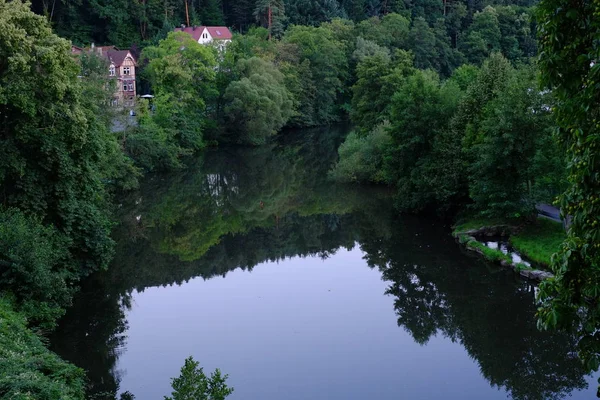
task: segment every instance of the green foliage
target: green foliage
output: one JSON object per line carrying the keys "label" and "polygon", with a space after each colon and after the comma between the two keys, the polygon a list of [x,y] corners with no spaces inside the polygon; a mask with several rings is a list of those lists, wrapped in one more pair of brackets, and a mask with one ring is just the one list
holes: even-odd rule
{"label": "green foliage", "polygon": [[10,302],[6,298],[0,297],[0,396],[4,399],[67,400],[83,400],[85,391],[84,371],[62,360],[55,354],[46,349],[39,337],[27,329],[24,318],[12,310]]}
{"label": "green foliage", "polygon": [[422,209],[437,201],[434,183],[439,170],[445,167],[434,154],[437,138],[444,129],[455,111],[459,100],[462,94],[459,88],[451,81],[442,84],[438,75],[432,71],[417,71],[407,79],[405,83],[394,95],[391,107],[390,132],[393,144],[386,161],[386,174],[389,180],[396,183],[398,190],[398,204],[400,208],[415,209]]}
{"label": "green foliage", "polygon": [[[253,14],[260,25],[269,29],[272,36],[279,37],[283,34],[286,22],[285,9],[285,5],[283,0],[256,0]],[[269,12],[271,16],[270,25],[269,27]]]}
{"label": "green foliage", "polygon": [[[537,177],[533,165],[537,153],[547,153],[556,144],[551,140],[544,140],[552,137],[550,116],[547,110],[552,100],[537,89],[536,71],[531,68],[524,68],[518,71],[511,71],[496,93],[496,97],[489,102],[482,111],[479,130],[475,137],[470,138],[471,146],[469,150],[473,157],[473,163],[468,167],[470,182],[470,196],[474,203],[473,207],[484,215],[503,218],[517,218],[534,214],[536,200],[532,186]],[[546,175],[554,174],[553,170],[545,170]]]}
{"label": "green foliage", "polygon": [[357,81],[353,87],[352,108],[350,116],[361,132],[366,132],[389,118],[391,98],[402,84],[407,76],[412,73],[414,69],[412,65],[413,58],[411,53],[398,51],[393,62],[386,48],[382,48],[375,44],[359,38],[357,42],[357,48],[353,55],[358,59],[356,71]]}
{"label": "green foliage", "polygon": [[340,161],[330,173],[330,176],[334,179],[341,182],[384,183],[383,168],[384,157],[391,144],[391,139],[388,131],[389,125],[384,123],[378,126],[366,135],[357,133],[355,130],[349,134],[338,150]]}
{"label": "green foliage", "polygon": [[124,140],[126,152],[145,170],[174,168],[179,165],[179,158],[192,153],[204,147],[203,131],[209,120],[207,104],[214,101],[218,95],[216,84],[216,50],[210,47],[200,45],[184,32],[171,33],[156,46],[147,47],[142,53],[141,59],[147,64],[144,73],[151,84],[155,94],[151,113],[144,101],[138,109],[139,114],[138,125],[129,129]]}
{"label": "green foliage", "polygon": [[164,400],[223,400],[231,394],[235,390],[226,386],[227,375],[222,375],[219,369],[214,370],[210,377],[207,377],[197,362],[190,356],[185,361],[184,365],[181,369],[181,373],[179,377],[172,379],[172,385],[173,391],[170,397],[165,396]]}
{"label": "green foliage", "polygon": [[598,149],[600,141],[598,120],[599,108],[598,76],[600,65],[597,61],[597,42],[600,35],[600,4],[596,2],[573,3],[561,0],[543,0],[539,6],[538,13],[541,51],[540,62],[542,81],[558,100],[553,112],[558,127],[557,132],[562,148],[567,151],[569,189],[559,198],[563,214],[570,216],[571,223],[567,233],[567,238],[552,261],[552,269],[556,278],[541,285],[540,296],[539,324],[544,327],[575,327],[581,337],[579,351],[587,369],[596,370],[600,362],[600,342],[596,333],[600,323],[600,315],[597,305],[600,298],[600,182]]}
{"label": "green foliage", "polygon": [[211,26],[220,26],[224,25],[225,17],[224,17],[222,5],[220,0],[204,0],[200,7],[200,17],[202,25]]}
{"label": "green foliage", "polygon": [[356,36],[373,42],[383,47],[387,48],[392,52],[397,49],[406,49],[408,45],[410,21],[403,16],[395,13],[391,13],[381,17],[373,17],[361,22],[356,25]]}
{"label": "green foliage", "polygon": [[415,52],[415,66],[422,69],[433,68],[436,50],[435,46],[436,44],[435,35],[433,31],[426,22],[424,18],[420,17],[414,20],[409,34],[410,48]]}
{"label": "green foliage", "polygon": [[110,223],[105,212],[105,188],[101,180],[107,179],[105,162],[115,156],[115,163],[120,163],[120,153],[115,153],[115,139],[90,105],[91,100],[84,99],[84,90],[89,84],[82,85],[79,77],[80,67],[71,55],[69,42],[53,34],[45,18],[32,14],[27,3],[1,1],[0,2],[0,24],[4,27],[0,33],[0,115],[2,122],[0,129],[0,184],[3,189],[3,205],[16,207],[40,218],[45,225],[53,224],[60,233],[69,239],[70,263],[83,274],[106,267],[112,254],[113,243],[109,236]]}
{"label": "green foliage", "polygon": [[469,28],[466,39],[461,44],[461,49],[470,63],[479,64],[492,53],[500,50],[501,33],[498,18],[498,14],[495,8],[491,6],[487,6],[483,11],[474,13],[473,21]]}
{"label": "green foliage", "polygon": [[236,65],[242,79],[232,82],[228,87],[225,94],[226,107],[225,112],[233,142],[257,145],[265,142],[268,137],[276,134],[279,129],[284,126],[292,114],[292,103],[291,96],[284,84],[284,77],[273,64],[256,57],[246,60],[242,60]]}
{"label": "green foliage", "polygon": [[511,236],[510,241],[514,248],[529,259],[544,266],[550,266],[552,255],[556,253],[566,238],[566,233],[563,224],[543,218],[539,218],[532,224],[527,226],[520,232],[516,235]]}
{"label": "green foliage", "polygon": [[[298,109],[310,111],[310,114],[301,115],[298,122],[303,126],[309,126],[313,124],[319,125],[331,123],[339,118],[339,110],[336,103],[338,96],[343,89],[343,83],[348,73],[348,61],[345,55],[343,44],[336,39],[333,32],[325,27],[292,26],[285,33],[282,39],[283,43],[297,45],[300,63],[307,61],[311,79],[316,90],[314,97],[315,106],[311,107],[301,103]],[[305,101],[311,101],[310,97],[305,97]]]}
{"label": "green foliage", "polygon": [[331,20],[335,18],[341,18],[345,16],[345,11],[336,0],[288,0],[286,3],[286,15],[287,13],[289,23],[293,25],[311,25],[316,26],[323,22]]}
{"label": "green foliage", "polygon": [[0,279],[0,289],[14,293],[17,300],[18,307],[30,321],[45,328],[52,328],[57,320],[64,312],[64,308],[70,304],[72,289],[72,282],[77,280],[78,276],[77,272],[69,268],[68,239],[51,227],[45,227],[38,221],[31,217],[26,216],[17,209],[0,210],[0,271],[2,271]]}

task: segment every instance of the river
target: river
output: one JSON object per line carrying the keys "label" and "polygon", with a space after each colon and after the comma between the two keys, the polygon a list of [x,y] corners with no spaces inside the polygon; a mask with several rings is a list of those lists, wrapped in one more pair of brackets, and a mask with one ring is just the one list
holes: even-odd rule
{"label": "river", "polygon": [[116,256],[110,270],[86,278],[70,310],[51,339],[52,350],[88,371],[90,398],[113,399],[127,391],[138,400],[161,399],[170,393],[170,378],[177,376],[185,358],[192,355],[209,372],[218,367],[229,376],[228,384],[236,388],[230,400],[421,399],[586,399],[595,398],[597,376],[586,375],[575,353],[576,338],[566,333],[537,331],[535,320],[535,286],[512,273],[464,253],[449,235],[450,228],[439,220],[396,215],[390,191],[379,188],[338,185],[326,180],[346,127],[289,132],[277,142],[258,148],[223,148],[205,152],[181,172],[150,175],[138,190],[122,198],[117,209]]}

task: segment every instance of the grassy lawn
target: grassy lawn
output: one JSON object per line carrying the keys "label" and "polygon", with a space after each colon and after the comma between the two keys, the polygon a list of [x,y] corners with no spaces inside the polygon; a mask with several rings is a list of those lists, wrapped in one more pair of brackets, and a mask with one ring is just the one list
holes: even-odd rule
{"label": "grassy lawn", "polygon": [[549,266],[551,262],[551,256],[559,249],[560,245],[566,238],[566,233],[561,223],[555,222],[545,218],[538,218],[535,224],[530,225],[526,227],[517,235],[511,236],[510,241],[513,247],[522,254],[533,261],[544,265]]}

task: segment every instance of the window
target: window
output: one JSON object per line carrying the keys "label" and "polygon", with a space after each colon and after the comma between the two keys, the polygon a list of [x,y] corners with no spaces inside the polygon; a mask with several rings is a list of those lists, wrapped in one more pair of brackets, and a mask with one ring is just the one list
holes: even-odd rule
{"label": "window", "polygon": [[113,99],[112,101],[112,105],[115,106],[119,105],[118,104],[118,99]]}
{"label": "window", "polygon": [[127,83],[124,83],[123,86],[123,91],[127,91],[128,90],[128,86]]}
{"label": "window", "polygon": [[208,33],[203,33],[202,36],[205,40],[206,39],[208,38]]}
{"label": "window", "polygon": [[131,81],[128,85],[128,91],[134,91],[134,83],[132,82]]}
{"label": "window", "polygon": [[125,75],[129,75],[130,73],[130,67],[123,67],[123,74]]}
{"label": "window", "polygon": [[114,76],[116,75],[115,66],[113,65],[112,64],[109,68],[109,76]]}

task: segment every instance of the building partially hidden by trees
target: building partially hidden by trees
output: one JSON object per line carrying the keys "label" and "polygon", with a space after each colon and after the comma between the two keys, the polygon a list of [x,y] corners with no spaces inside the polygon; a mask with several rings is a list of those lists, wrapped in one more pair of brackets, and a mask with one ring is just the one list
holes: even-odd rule
{"label": "building partially hidden by trees", "polygon": [[71,50],[72,54],[79,55],[85,53],[94,54],[106,60],[108,66],[107,75],[112,79],[116,79],[115,92],[112,101],[112,106],[130,107],[134,107],[136,98],[136,73],[137,61],[130,49],[120,50],[114,46],[96,46],[93,44],[88,48],[83,48],[72,45]]}

